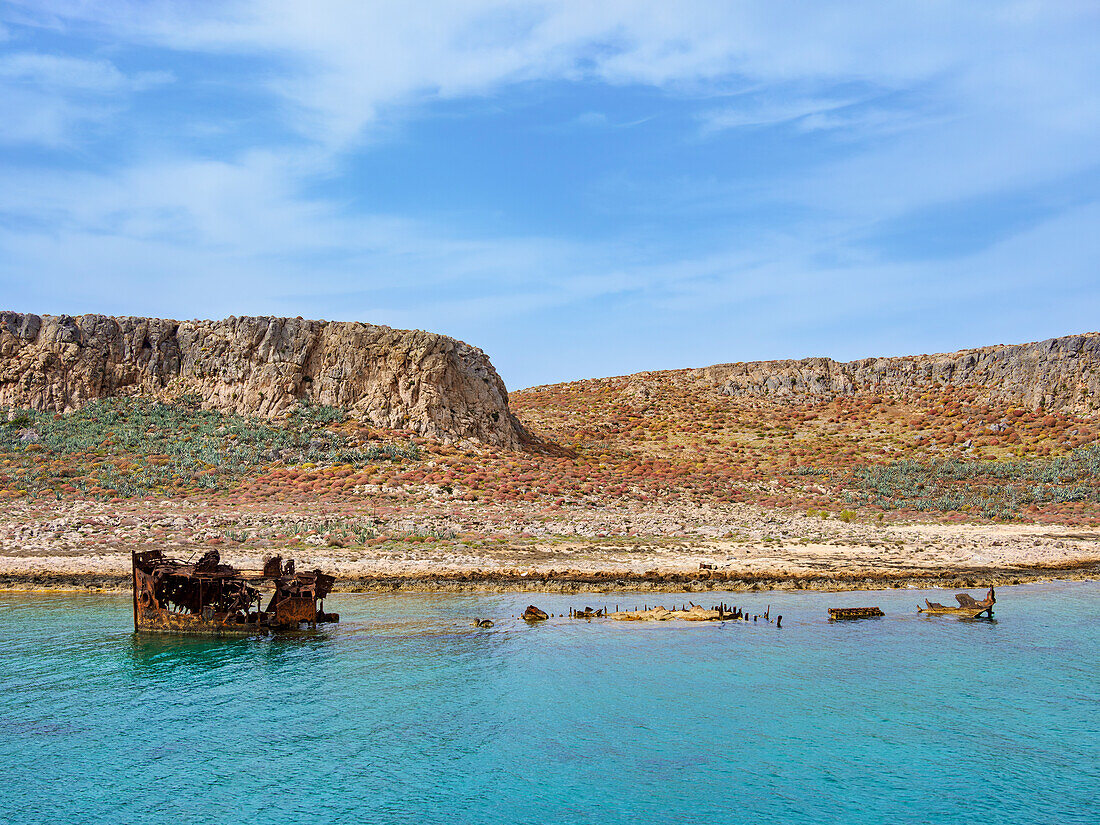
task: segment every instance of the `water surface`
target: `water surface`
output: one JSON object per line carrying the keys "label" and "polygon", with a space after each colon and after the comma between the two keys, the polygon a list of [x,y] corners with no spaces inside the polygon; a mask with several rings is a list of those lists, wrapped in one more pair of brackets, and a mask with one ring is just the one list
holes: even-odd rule
{"label": "water surface", "polygon": [[[995,622],[916,616],[917,601],[951,599],[945,591],[772,594],[711,594],[691,596],[708,606],[720,600],[784,615],[783,624],[639,624],[555,620],[531,627],[513,618],[531,601],[556,614],[575,607],[682,603],[687,596],[407,595],[335,595],[326,604],[344,617],[340,627],[308,637],[219,640],[134,637],[128,596],[0,594],[0,811],[8,822],[407,823],[974,823],[1096,823],[1100,768],[1100,583],[1055,583],[999,589]],[[825,607],[875,604],[890,614],[884,619],[829,624]],[[497,620],[491,631],[469,627],[475,615]]]}

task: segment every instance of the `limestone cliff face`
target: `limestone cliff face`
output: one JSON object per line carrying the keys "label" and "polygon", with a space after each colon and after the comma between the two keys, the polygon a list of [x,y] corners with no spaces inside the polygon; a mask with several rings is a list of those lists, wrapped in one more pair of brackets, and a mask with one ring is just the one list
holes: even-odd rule
{"label": "limestone cliff face", "polygon": [[266,317],[233,317],[218,321],[184,321],[93,315],[70,317],[0,312],[0,406],[63,411],[108,396],[141,395],[166,399],[197,392],[206,406],[247,415],[275,416],[302,400],[340,407],[377,426],[406,429],[447,442],[470,440],[506,448],[520,447],[529,437],[509,411],[507,389],[482,350],[442,335],[350,322],[332,322]]}
{"label": "limestone cliff face", "polygon": [[804,399],[815,397],[825,398],[864,392],[907,394],[945,385],[974,388],[980,401],[1007,402],[1035,409],[1042,407],[1089,415],[1100,409],[1100,333],[1087,333],[1027,344],[992,346],[946,354],[866,359],[844,363],[825,358],[716,365],[690,372],[695,379],[717,385],[722,393],[732,396]]}

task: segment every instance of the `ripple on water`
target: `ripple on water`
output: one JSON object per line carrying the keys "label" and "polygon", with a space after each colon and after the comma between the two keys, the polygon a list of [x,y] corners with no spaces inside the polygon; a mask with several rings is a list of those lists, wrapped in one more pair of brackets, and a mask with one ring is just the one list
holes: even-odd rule
{"label": "ripple on water", "polygon": [[[137,637],[130,633],[128,596],[0,595],[0,755],[7,775],[0,785],[0,808],[12,822],[292,821],[329,822],[788,822],[1096,822],[1100,753],[1096,691],[1100,585],[1087,582],[1000,588],[996,621],[974,622],[916,616],[924,591],[716,594],[705,598],[785,615],[782,631],[767,623],[690,625],[552,621],[530,627],[515,618],[531,600],[556,614],[600,598],[553,595],[339,595],[334,602],[345,621],[332,630],[300,637],[213,640]],[[829,624],[824,608],[875,603],[889,614],[885,619]],[[493,630],[471,628],[474,616],[495,618]],[[633,597],[609,596],[625,608]]]}

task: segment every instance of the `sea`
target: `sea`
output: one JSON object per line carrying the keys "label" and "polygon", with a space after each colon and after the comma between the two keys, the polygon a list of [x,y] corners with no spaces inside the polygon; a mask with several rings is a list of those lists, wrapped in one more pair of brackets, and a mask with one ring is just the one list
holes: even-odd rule
{"label": "sea", "polygon": [[[343,617],[334,628],[292,637],[196,639],[134,635],[129,595],[0,593],[0,821],[14,823],[519,823],[612,825],[616,823],[1100,823],[1100,583],[1053,582],[1000,588],[993,620],[920,616],[915,610],[925,597],[953,603],[951,591],[784,592],[681,594],[334,594],[325,603]],[[707,606],[723,601],[783,622],[627,623],[558,619],[530,626],[517,617],[529,603],[555,614],[575,609],[683,605],[692,599]],[[828,606],[881,606],[885,618],[830,623]],[[491,618],[495,627],[476,630],[474,618]]]}

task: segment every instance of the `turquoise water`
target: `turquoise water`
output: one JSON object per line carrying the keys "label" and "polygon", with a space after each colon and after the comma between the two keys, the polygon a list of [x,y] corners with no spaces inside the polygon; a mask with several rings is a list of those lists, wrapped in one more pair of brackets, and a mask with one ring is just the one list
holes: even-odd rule
{"label": "turquoise water", "polygon": [[[696,601],[733,603],[784,614],[783,626],[549,622],[532,628],[510,617],[532,601],[548,610],[680,601],[672,597],[336,595],[328,601],[345,619],[336,630],[302,638],[206,641],[133,637],[128,596],[0,594],[0,820],[16,823],[256,823],[896,823],[1096,823],[1100,782],[1100,584],[1057,583],[999,589],[996,622],[917,617],[915,607],[925,591],[828,594],[707,594]],[[889,618],[829,624],[825,607],[881,605]],[[474,616],[492,616],[499,623],[489,631],[468,626]]]}

